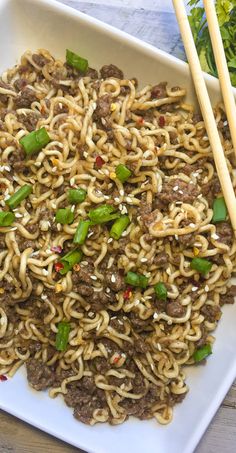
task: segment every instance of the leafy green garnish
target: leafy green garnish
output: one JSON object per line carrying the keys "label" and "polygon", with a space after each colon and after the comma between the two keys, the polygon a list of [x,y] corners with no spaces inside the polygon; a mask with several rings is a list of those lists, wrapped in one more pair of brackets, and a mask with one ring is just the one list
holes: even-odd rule
{"label": "leafy green garnish", "polygon": [[[236,86],[236,0],[216,0],[215,5],[224,47],[231,80],[231,83]],[[201,64],[203,70],[217,77],[217,71],[216,67],[209,33],[204,10],[205,9],[199,6],[201,0],[190,0],[188,4],[192,7],[190,11],[189,20],[196,46],[198,51]]]}

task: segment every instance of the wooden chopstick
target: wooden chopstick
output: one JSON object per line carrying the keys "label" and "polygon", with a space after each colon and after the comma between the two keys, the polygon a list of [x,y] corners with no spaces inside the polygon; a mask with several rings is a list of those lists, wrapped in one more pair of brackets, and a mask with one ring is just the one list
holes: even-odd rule
{"label": "wooden chopstick", "polygon": [[225,53],[215,8],[214,0],[204,0],[203,2],[204,4],[208,25],[213,51],[218,72],[221,89],[225,107],[227,118],[229,126],[234,149],[236,155],[236,129],[235,125],[236,117],[236,107],[229,74]]}
{"label": "wooden chopstick", "polygon": [[186,53],[194,83],[197,96],[201,111],[205,124],[215,163],[229,215],[235,235],[236,235],[236,200],[232,184],[226,162],[223,149],[217,128],[209,96],[207,90],[205,82],[197,52],[188,19],[183,0],[172,0],[175,10]]}

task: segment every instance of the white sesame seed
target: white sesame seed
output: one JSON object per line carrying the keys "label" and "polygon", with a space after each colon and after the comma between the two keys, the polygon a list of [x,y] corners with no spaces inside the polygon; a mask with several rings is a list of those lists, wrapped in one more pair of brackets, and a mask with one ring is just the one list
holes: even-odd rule
{"label": "white sesame seed", "polygon": [[125,388],[125,384],[123,382],[120,387],[122,390]]}
{"label": "white sesame seed", "polygon": [[83,155],[86,159],[88,157],[88,153],[85,151],[84,150]]}
{"label": "white sesame seed", "polygon": [[148,259],[144,257],[140,259],[140,263],[141,261],[143,263],[148,261]]}
{"label": "white sesame seed", "polygon": [[194,286],[193,286],[191,290],[193,292],[194,292],[198,290],[198,287]]}
{"label": "white sesame seed", "polygon": [[190,222],[189,227],[194,228],[196,227],[196,224],[192,223],[191,224]]}
{"label": "white sesame seed", "polygon": [[156,319],[158,318],[158,313],[155,312],[153,315],[153,318]]}
{"label": "white sesame seed", "polygon": [[44,276],[47,276],[49,272],[47,271],[49,270],[43,269],[42,268],[42,272]]}
{"label": "white sesame seed", "polygon": [[207,136],[205,136],[201,139],[204,141],[208,141],[209,140]]}
{"label": "white sesame seed", "polygon": [[219,237],[217,234],[213,233],[211,236],[211,238],[216,240],[220,238]]}
{"label": "white sesame seed", "polygon": [[106,293],[108,293],[109,294],[111,290],[109,290],[111,289],[107,287],[106,289]]}
{"label": "white sesame seed", "polygon": [[82,262],[81,260],[81,265],[86,266],[88,265],[88,261],[83,260]]}
{"label": "white sesame seed", "polygon": [[119,319],[118,318],[118,323],[121,325],[123,325],[123,322]]}
{"label": "white sesame seed", "polygon": [[57,167],[55,165],[52,169],[52,172],[56,173],[55,172],[57,171]]}
{"label": "white sesame seed", "polygon": [[89,238],[95,233],[92,231],[88,233],[88,238]]}
{"label": "white sesame seed", "polygon": [[154,367],[153,363],[150,364],[150,365],[150,366],[153,371]]}
{"label": "white sesame seed", "polygon": [[46,300],[47,299],[47,295],[45,294],[41,294],[41,298],[42,300]]}
{"label": "white sesame seed", "polygon": [[160,343],[157,343],[157,347],[159,351],[162,351],[162,347],[161,347]]}
{"label": "white sesame seed", "polygon": [[39,255],[40,251],[38,250],[33,252],[32,252],[30,256],[32,257],[35,256]]}
{"label": "white sesame seed", "polygon": [[124,190],[122,188],[119,192],[120,195],[123,196],[124,196]]}
{"label": "white sesame seed", "polygon": [[75,179],[73,176],[70,180],[70,186],[73,186],[75,183]]}
{"label": "white sesame seed", "polygon": [[115,197],[114,200],[117,204],[118,203],[120,202],[120,199],[117,197]]}
{"label": "white sesame seed", "polygon": [[107,243],[111,243],[113,240],[113,238],[109,238],[107,241]]}
{"label": "white sesame seed", "polygon": [[173,190],[176,191],[179,189],[179,186],[177,185],[173,187]]}
{"label": "white sesame seed", "polygon": [[130,196],[125,198],[127,199],[125,200],[129,203],[132,203],[132,199]]}
{"label": "white sesame seed", "polygon": [[111,278],[111,282],[114,283],[116,282],[116,278],[114,274],[112,274]]}
{"label": "white sesame seed", "polygon": [[228,124],[228,121],[224,121],[223,124],[225,126],[229,125]]}
{"label": "white sesame seed", "polygon": [[178,193],[183,194],[183,191],[181,190],[178,191],[180,192]]}
{"label": "white sesame seed", "polygon": [[57,205],[55,203],[51,203],[51,207],[54,209],[57,209]]}
{"label": "white sesame seed", "polygon": [[134,301],[134,306],[136,306],[140,304],[140,299],[139,301],[138,299]]}
{"label": "white sesame seed", "polygon": [[57,225],[56,226],[58,231],[61,231],[62,227],[61,224],[57,223]]}
{"label": "white sesame seed", "polygon": [[166,272],[168,275],[171,275],[171,270],[172,269],[168,268],[167,267]]}
{"label": "white sesame seed", "polygon": [[75,209],[75,205],[72,205],[71,210],[71,212],[74,212]]}
{"label": "white sesame seed", "polygon": [[126,358],[126,354],[125,353],[121,353],[121,357],[124,358]]}
{"label": "white sesame seed", "polygon": [[206,292],[210,291],[209,290],[209,286],[207,284],[204,289],[205,289]]}
{"label": "white sesame seed", "polygon": [[15,212],[15,217],[18,218],[24,217],[23,216],[23,215],[17,212],[16,214]]}
{"label": "white sesame seed", "polygon": [[179,238],[177,234],[174,235],[176,240],[178,240],[178,238]]}
{"label": "white sesame seed", "polygon": [[95,281],[97,280],[97,277],[95,275],[91,275],[90,278]]}

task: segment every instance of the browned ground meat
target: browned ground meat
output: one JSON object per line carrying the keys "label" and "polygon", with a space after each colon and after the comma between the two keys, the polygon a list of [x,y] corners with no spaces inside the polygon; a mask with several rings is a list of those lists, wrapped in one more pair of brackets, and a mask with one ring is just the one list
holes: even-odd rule
{"label": "browned ground meat", "polygon": [[125,329],[123,319],[115,316],[112,316],[109,324],[112,328],[121,333],[124,333]]}
{"label": "browned ground meat", "polygon": [[179,301],[175,300],[174,301],[168,302],[166,306],[166,312],[168,316],[179,318],[184,316],[186,311],[185,307],[183,307]]}
{"label": "browned ground meat", "polygon": [[195,237],[194,234],[190,233],[189,234],[179,235],[177,240],[179,244],[183,245],[185,247],[191,247],[195,241]]}
{"label": "browned ground meat", "polygon": [[221,294],[220,297],[220,304],[221,306],[225,304],[233,304],[235,300],[236,294],[236,285],[232,285],[229,289],[228,287],[227,290],[225,294]]}
{"label": "browned ground meat", "polygon": [[18,121],[22,123],[29,132],[30,132],[36,129],[36,127],[37,123],[40,118],[41,117],[37,114],[33,112],[29,112],[25,114],[19,114],[17,115]]}
{"label": "browned ground meat", "polygon": [[105,374],[110,368],[111,367],[108,361],[103,357],[96,357],[93,359],[93,363],[97,372],[103,374]]}
{"label": "browned ground meat", "polygon": [[74,409],[74,417],[84,423],[89,423],[93,416],[93,413],[95,409],[99,409],[108,408],[105,396],[105,394],[102,390],[98,389],[91,399],[91,397],[85,389],[84,395],[80,398],[78,403],[77,404]]}
{"label": "browned ground meat", "polygon": [[92,79],[98,79],[98,71],[94,69],[89,67],[86,73],[86,77],[90,77]]}
{"label": "browned ground meat", "polygon": [[[0,93],[0,103],[5,104],[7,104],[9,95],[7,94]],[[0,88],[3,88],[9,90],[14,91],[11,85],[10,85],[6,83],[1,80],[0,81]]]}
{"label": "browned ground meat", "polygon": [[55,379],[55,374],[53,370],[42,362],[42,361],[32,358],[26,361],[27,377],[29,384],[36,390],[42,390],[46,389],[52,385]]}
{"label": "browned ground meat", "polygon": [[219,180],[217,176],[214,176],[209,182],[203,185],[202,184],[201,192],[206,199],[207,199],[210,204],[211,205],[213,201],[217,194],[218,194],[221,192],[221,188]]}
{"label": "browned ground meat", "polygon": [[137,339],[135,339],[134,346],[136,352],[138,353],[142,353],[144,354],[149,351],[149,347],[147,343],[140,337]]}
{"label": "browned ground meat", "polygon": [[120,79],[123,79],[124,77],[123,72],[116,66],[112,64],[108,65],[105,65],[101,68],[100,73],[102,78],[108,78],[112,77]]}
{"label": "browned ground meat", "polygon": [[37,97],[34,91],[34,90],[31,89],[26,87],[27,88],[23,88],[21,92],[14,100],[15,107],[16,109],[23,108],[30,108],[32,103],[33,102],[37,100]]}
{"label": "browned ground meat", "polygon": [[[181,201],[187,203],[192,203],[200,193],[198,187],[194,184],[189,184],[179,178],[174,178],[163,184],[162,190],[159,194],[159,199],[163,202],[168,203],[176,201]],[[172,189],[176,188],[176,190]]]}
{"label": "browned ground meat", "polygon": [[216,233],[219,237],[218,241],[224,243],[225,245],[232,246],[233,238],[233,231],[231,225],[227,222],[221,222],[216,225]]}
{"label": "browned ground meat", "polygon": [[146,320],[140,318],[138,314],[139,313],[131,312],[127,314],[131,324],[132,328],[138,332],[141,331],[145,330],[145,328],[150,327],[150,319],[146,319]]}
{"label": "browned ground meat", "polygon": [[106,94],[98,98],[97,102],[97,106],[95,111],[94,112],[93,116],[95,120],[97,120],[101,118],[104,118],[110,115],[111,111],[110,112],[111,101],[112,99],[110,95],[108,94]]}
{"label": "browned ground meat", "polygon": [[105,284],[114,291],[117,292],[125,288],[124,277],[120,272],[114,269],[115,270],[110,269],[112,270],[105,273]]}
{"label": "browned ground meat", "polygon": [[22,236],[18,233],[16,233],[16,239],[18,247],[20,251],[21,252],[22,252],[27,248],[32,247],[34,249],[36,244],[34,240],[31,240],[26,238]]}
{"label": "browned ground meat", "polygon": [[6,247],[5,239],[5,235],[0,233],[0,250],[4,250]]}
{"label": "browned ground meat", "polygon": [[219,306],[215,305],[209,305],[207,304],[203,306],[200,311],[201,313],[206,318],[204,319],[212,323],[219,320],[221,316],[221,310]]}
{"label": "browned ground meat", "polygon": [[84,266],[81,264],[80,270],[72,273],[72,278],[73,284],[75,284],[83,282],[83,283],[91,285],[92,280],[91,279],[91,275],[93,275],[94,271],[94,267],[90,261],[88,264]]}
{"label": "browned ground meat", "polygon": [[77,292],[78,293],[83,296],[85,296],[87,297],[92,295],[94,291],[92,287],[89,285],[82,283],[78,283],[74,285],[73,286],[73,291]]}
{"label": "browned ground meat", "polygon": [[15,89],[16,89],[17,93],[18,92],[25,88],[28,83],[27,79],[21,78],[19,78],[15,80],[13,84]]}
{"label": "browned ground meat", "polygon": [[166,266],[164,265],[168,265],[169,261],[169,256],[168,254],[164,252],[160,252],[155,255],[153,263],[154,264],[158,267],[161,268]]}
{"label": "browned ground meat", "polygon": [[40,54],[34,54],[32,55],[32,59],[38,66],[42,67],[49,62],[49,59],[48,59],[44,56]]}
{"label": "browned ground meat", "polygon": [[68,113],[68,108],[65,104],[59,103],[54,106],[54,111],[55,115],[66,113]]}
{"label": "browned ground meat", "polygon": [[151,90],[151,98],[153,99],[157,99],[166,98],[167,96],[166,88],[167,84],[167,82],[162,82],[157,85],[153,86]]}

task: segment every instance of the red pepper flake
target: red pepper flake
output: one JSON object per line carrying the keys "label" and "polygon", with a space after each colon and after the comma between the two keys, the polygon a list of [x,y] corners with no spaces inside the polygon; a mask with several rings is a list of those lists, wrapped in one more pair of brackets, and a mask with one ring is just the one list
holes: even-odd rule
{"label": "red pepper flake", "polygon": [[96,165],[99,169],[100,168],[105,164],[105,162],[101,156],[97,156],[96,159]]}
{"label": "red pepper flake", "polygon": [[0,375],[0,381],[2,381],[3,382],[8,380],[8,378],[4,375]]}
{"label": "red pepper flake", "polygon": [[58,262],[56,263],[55,263],[54,267],[56,271],[57,272],[58,272],[63,269],[64,265],[62,263]]}
{"label": "red pepper flake", "polygon": [[62,247],[60,246],[52,246],[50,250],[53,252],[61,254],[62,252]]}
{"label": "red pepper flake", "polygon": [[141,126],[142,125],[144,124],[144,118],[143,117],[139,117],[136,121],[137,125]]}
{"label": "red pepper flake", "polygon": [[41,114],[44,115],[46,113],[45,106],[42,106],[40,110]]}
{"label": "red pepper flake", "polygon": [[165,117],[164,116],[160,116],[158,122],[158,123],[160,127],[164,127],[165,125]]}
{"label": "red pepper flake", "polygon": [[127,288],[123,294],[124,301],[125,300],[129,300],[131,298],[132,294],[132,290],[131,288]]}
{"label": "red pepper flake", "polygon": [[120,361],[121,356],[120,355],[116,356],[113,360],[114,365],[115,364],[118,363],[119,359]]}

